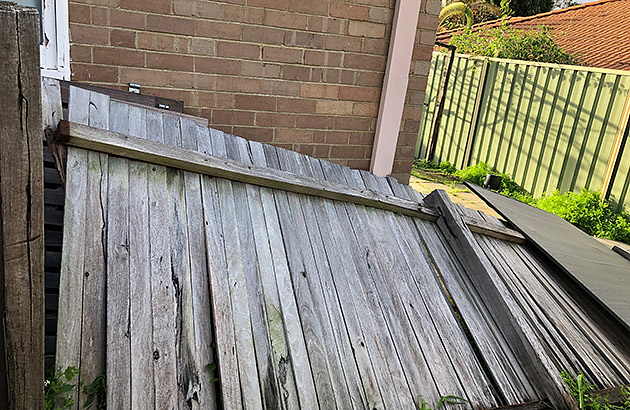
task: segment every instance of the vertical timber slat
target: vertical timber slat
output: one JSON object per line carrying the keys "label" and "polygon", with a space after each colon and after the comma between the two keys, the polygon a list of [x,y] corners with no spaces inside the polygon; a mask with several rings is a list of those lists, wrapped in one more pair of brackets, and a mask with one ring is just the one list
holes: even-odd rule
{"label": "vertical timber slat", "polygon": [[3,319],[0,327],[0,403],[8,403],[11,409],[40,409],[43,403],[44,351],[44,253],[42,129],[39,58],[39,16],[36,9],[20,7],[10,3],[0,3],[0,30],[2,41],[0,49],[0,97],[3,102],[3,108],[0,112],[0,201],[1,205],[0,244],[0,311]]}

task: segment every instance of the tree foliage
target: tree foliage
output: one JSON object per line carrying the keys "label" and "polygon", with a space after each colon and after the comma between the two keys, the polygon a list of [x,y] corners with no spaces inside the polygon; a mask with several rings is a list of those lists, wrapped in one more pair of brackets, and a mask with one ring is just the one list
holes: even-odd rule
{"label": "tree foliage", "polygon": [[[554,0],[511,0],[507,2],[507,6],[513,16],[527,16],[547,12],[552,10],[554,6]],[[502,6],[502,2],[505,3],[505,0],[490,0],[497,6]]]}
{"label": "tree foliage", "polygon": [[540,26],[534,30],[527,31],[508,28],[505,24],[499,27],[487,29],[483,28],[476,30],[466,29],[461,33],[453,35],[449,43],[456,46],[459,53],[490,57],[563,64],[579,64],[579,59],[564,50],[557,44],[550,28],[544,26]]}

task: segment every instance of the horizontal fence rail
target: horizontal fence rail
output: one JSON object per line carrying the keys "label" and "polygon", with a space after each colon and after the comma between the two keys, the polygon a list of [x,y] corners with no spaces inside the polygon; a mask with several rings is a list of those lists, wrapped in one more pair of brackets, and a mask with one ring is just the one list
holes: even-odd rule
{"label": "horizontal fence rail", "polygon": [[[626,143],[629,111],[630,71],[607,70],[573,66],[498,59],[486,59],[461,55],[456,55],[447,89],[445,105],[440,123],[434,160],[448,161],[461,168],[483,161],[502,172],[508,173],[529,192],[536,196],[558,189],[562,192],[579,190],[583,188],[601,191],[606,197],[627,208],[630,204],[629,182],[630,162],[630,147]],[[429,141],[440,81],[447,55],[434,52],[428,83],[425,103],[426,109],[422,119],[416,153],[417,158],[425,158]]]}

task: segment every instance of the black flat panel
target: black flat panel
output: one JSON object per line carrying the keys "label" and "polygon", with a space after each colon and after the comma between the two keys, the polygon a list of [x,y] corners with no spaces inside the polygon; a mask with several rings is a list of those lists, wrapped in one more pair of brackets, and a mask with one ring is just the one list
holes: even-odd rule
{"label": "black flat panel", "polygon": [[474,192],[532,242],[538,248],[550,258],[579,285],[596,299],[624,324],[630,331],[630,262],[584,232],[558,216],[472,184],[465,184]]}

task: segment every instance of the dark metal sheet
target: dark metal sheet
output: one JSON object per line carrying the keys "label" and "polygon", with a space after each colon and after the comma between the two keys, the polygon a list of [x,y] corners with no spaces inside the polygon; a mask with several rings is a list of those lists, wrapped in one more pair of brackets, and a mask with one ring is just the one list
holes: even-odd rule
{"label": "dark metal sheet", "polygon": [[584,289],[593,296],[630,329],[630,262],[576,227],[558,216],[472,184],[465,184],[498,213],[508,221],[577,282]]}

